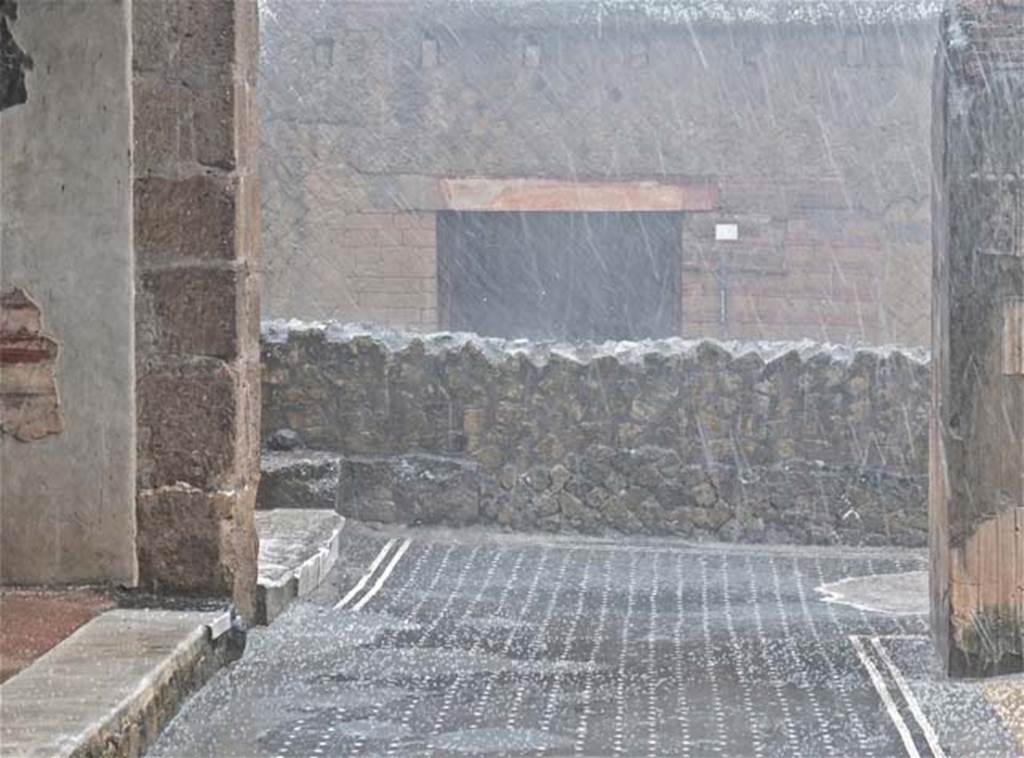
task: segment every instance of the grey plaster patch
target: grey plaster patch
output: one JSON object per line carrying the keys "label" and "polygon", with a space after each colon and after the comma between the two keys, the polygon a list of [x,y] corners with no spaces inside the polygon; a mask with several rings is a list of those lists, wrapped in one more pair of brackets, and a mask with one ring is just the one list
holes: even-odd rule
{"label": "grey plaster patch", "polygon": [[900,573],[845,578],[836,582],[824,584],[816,588],[825,602],[836,603],[871,612],[898,615],[925,615],[929,612],[928,575],[924,570]]}

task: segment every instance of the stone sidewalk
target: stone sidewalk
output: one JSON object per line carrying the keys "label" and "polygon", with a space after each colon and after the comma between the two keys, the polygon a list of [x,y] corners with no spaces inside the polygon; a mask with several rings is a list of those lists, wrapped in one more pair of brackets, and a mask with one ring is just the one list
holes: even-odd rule
{"label": "stone sidewalk", "polygon": [[144,609],[114,609],[97,616],[0,687],[0,756],[15,758],[66,756],[141,756],[181,703],[240,651],[233,634],[230,612],[188,611]]}
{"label": "stone sidewalk", "polygon": [[[994,698],[990,684],[940,681],[933,664],[921,594],[924,554],[908,551],[721,546],[638,539],[609,541],[440,531],[374,532],[350,523],[343,534],[342,559],[327,585],[283,614],[274,626],[251,635],[245,658],[217,678],[181,711],[151,754],[165,758],[200,756],[487,755],[812,756],[1011,757],[1024,751],[1003,719],[1012,713],[1012,700]],[[892,600],[885,609],[874,606],[879,596]],[[1021,682],[1003,680],[1012,693]],[[862,593],[864,585],[885,592]]]}

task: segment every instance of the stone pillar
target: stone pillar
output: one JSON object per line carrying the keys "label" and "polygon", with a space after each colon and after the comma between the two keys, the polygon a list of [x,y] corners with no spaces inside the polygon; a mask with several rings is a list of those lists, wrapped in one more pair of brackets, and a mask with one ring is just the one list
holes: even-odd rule
{"label": "stone pillar", "polygon": [[934,135],[934,230],[933,393],[931,473],[932,626],[946,671],[955,676],[989,675],[1024,670],[1024,400],[1024,108],[1024,4],[1019,0],[960,0],[944,15],[936,69]]}
{"label": "stone pillar", "polygon": [[257,544],[253,514],[258,475],[259,377],[259,315],[257,269],[259,222],[254,96],[258,47],[258,0],[135,0],[133,21],[134,173],[138,435],[138,555],[141,586],[160,592],[232,597],[243,616],[252,616],[255,593]]}

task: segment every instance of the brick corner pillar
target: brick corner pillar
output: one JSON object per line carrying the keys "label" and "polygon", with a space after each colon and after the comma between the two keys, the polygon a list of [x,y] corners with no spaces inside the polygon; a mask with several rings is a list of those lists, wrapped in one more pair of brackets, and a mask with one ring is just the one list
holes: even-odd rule
{"label": "brick corner pillar", "polygon": [[138,429],[137,541],[140,585],[161,593],[232,598],[241,615],[252,620],[255,606],[257,547],[253,510],[259,474],[259,337],[258,268],[259,216],[254,95],[258,46],[258,0],[135,0],[133,5],[134,207]]}
{"label": "brick corner pillar", "polygon": [[944,666],[951,676],[985,676],[1024,670],[1024,282],[1024,4],[1019,0],[957,0],[943,17],[936,70],[934,108],[934,235],[933,394],[930,502],[933,634]]}

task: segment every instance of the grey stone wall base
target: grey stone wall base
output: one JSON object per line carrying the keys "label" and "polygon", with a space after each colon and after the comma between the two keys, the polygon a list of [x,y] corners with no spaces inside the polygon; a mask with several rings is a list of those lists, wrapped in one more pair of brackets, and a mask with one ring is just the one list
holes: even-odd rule
{"label": "grey stone wall base", "polygon": [[[622,450],[596,445],[581,454],[569,456],[565,464],[518,467],[509,463],[496,475],[469,458],[416,454],[388,456],[341,456],[296,452],[285,463],[279,453],[271,458],[276,502],[331,504],[342,515],[356,520],[408,525],[495,525],[518,531],[564,531],[595,535],[633,534],[672,535],[695,539],[763,543],[925,546],[927,477],[901,476],[888,471],[797,462],[771,466],[750,467],[683,465],[674,450],[652,446]],[[330,459],[328,476],[315,461]]]}
{"label": "grey stone wall base", "polygon": [[264,453],[261,459],[261,475],[257,496],[257,510],[265,510],[287,508],[310,509],[335,509],[341,464],[341,455],[303,450],[285,452],[279,451]]}
{"label": "grey stone wall base", "polygon": [[[552,467],[537,465],[523,469],[509,465],[496,477],[468,461],[413,455],[371,459],[343,459],[338,505],[340,513],[361,520],[412,525],[497,525],[519,531],[577,532],[590,535],[649,534],[732,542],[925,546],[927,522],[924,506],[927,495],[926,477],[900,477],[887,472],[818,466],[799,463],[742,470],[728,466],[682,466],[672,450],[648,447],[637,450],[602,449]],[[893,510],[893,502],[917,504],[916,508]]]}

